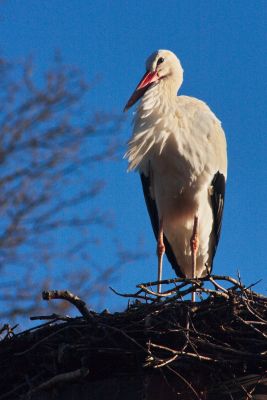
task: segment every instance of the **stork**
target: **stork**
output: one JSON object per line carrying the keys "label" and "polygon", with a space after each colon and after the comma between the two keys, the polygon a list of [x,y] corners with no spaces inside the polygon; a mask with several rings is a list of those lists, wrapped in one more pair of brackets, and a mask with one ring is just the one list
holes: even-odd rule
{"label": "stork", "polygon": [[[128,143],[128,149],[125,155],[129,163],[128,171],[137,170],[140,174],[145,199],[157,243],[158,267],[158,281],[162,280],[162,259],[165,252],[170,263],[179,277],[190,278],[201,278],[210,274],[220,235],[224,202],[227,167],[226,138],[220,122],[207,105],[202,101],[192,97],[176,95],[183,81],[183,70],[179,60],[173,52],[166,50],[157,50],[146,61],[146,72],[127,103],[124,110],[128,109],[141,99],[134,117],[134,126],[132,136]],[[159,282],[157,291],[161,293],[161,286]]]}

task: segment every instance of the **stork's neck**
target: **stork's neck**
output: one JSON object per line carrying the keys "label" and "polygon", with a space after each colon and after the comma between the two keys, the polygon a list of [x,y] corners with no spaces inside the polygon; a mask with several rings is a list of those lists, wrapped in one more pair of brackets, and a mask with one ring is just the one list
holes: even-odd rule
{"label": "stork's neck", "polygon": [[[158,83],[152,86],[146,91],[141,100],[134,118],[134,123],[133,136],[129,143],[129,146],[126,155],[129,161],[129,170],[136,169],[138,168],[146,174],[148,171],[150,156],[151,152],[160,155],[164,149],[169,136],[176,129],[172,127],[177,108],[177,95],[175,91],[168,87],[161,79]],[[168,129],[165,128],[168,124]]]}
{"label": "stork's neck", "polygon": [[163,115],[172,113],[172,110],[174,113],[176,108],[176,104],[177,92],[176,87],[174,87],[166,80],[162,79],[157,83],[153,85],[146,91],[141,100],[140,104],[138,108],[138,113],[140,117],[147,114],[155,113],[158,115]]}

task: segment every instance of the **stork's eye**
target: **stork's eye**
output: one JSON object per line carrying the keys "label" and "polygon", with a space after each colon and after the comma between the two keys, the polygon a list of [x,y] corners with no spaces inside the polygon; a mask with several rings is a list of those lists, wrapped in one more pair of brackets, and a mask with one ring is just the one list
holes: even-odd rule
{"label": "stork's eye", "polygon": [[158,65],[164,62],[165,59],[162,57],[160,57],[157,62],[157,66]]}

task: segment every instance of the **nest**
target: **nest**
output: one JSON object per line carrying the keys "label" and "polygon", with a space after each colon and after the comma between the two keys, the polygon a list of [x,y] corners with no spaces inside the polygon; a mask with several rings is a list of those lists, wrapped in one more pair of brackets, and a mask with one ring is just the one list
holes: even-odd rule
{"label": "nest", "polygon": [[[77,382],[94,382],[108,378],[123,376],[161,377],[177,398],[177,392],[182,399],[250,399],[257,393],[267,393],[267,298],[256,293],[232,278],[215,276],[206,279],[196,280],[178,279],[162,282],[169,285],[163,294],[156,293],[153,289],[157,282],[138,285],[138,291],[133,294],[121,294],[133,298],[125,312],[111,314],[107,311],[100,313],[89,311],[83,301],[69,292],[53,291],[43,293],[44,300],[63,299],[74,304],[83,316],[75,318],[57,315],[33,317],[33,319],[49,320],[39,326],[17,334],[7,325],[2,328],[3,339],[0,344],[1,373],[0,390],[0,399],[38,398],[37,394],[63,385],[67,386]],[[183,297],[194,290],[200,297],[200,301],[193,303]]]}

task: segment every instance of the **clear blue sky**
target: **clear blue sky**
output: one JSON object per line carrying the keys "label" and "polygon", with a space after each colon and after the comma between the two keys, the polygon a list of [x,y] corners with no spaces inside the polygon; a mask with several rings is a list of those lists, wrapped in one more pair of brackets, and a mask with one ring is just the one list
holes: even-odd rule
{"label": "clear blue sky", "polygon": [[[36,0],[7,0],[0,3],[1,54],[14,59],[21,59],[30,54],[34,55],[37,67],[44,71],[53,57],[54,49],[60,49],[65,62],[79,66],[90,80],[101,75],[100,83],[92,90],[88,112],[99,110],[120,112],[143,73],[145,59],[154,49],[165,48],[174,51],[180,59],[185,72],[181,93],[199,98],[205,101],[221,120],[227,136],[228,145],[229,167],[225,210],[222,235],[214,267],[215,273],[235,275],[238,268],[245,283],[251,283],[263,277],[263,282],[258,285],[258,290],[266,291],[266,205],[267,191],[266,187],[267,85],[267,12],[266,1],[228,1],[212,0],[165,1],[153,0],[117,1],[63,0],[48,1]],[[118,237],[131,248],[142,242],[143,250],[151,255],[144,261],[129,264],[119,271],[118,280],[112,285],[123,291],[132,291],[136,283],[156,278],[155,240],[152,233],[137,174],[126,174],[127,163],[123,161],[103,168],[103,178],[109,182],[99,204],[114,210]],[[107,238],[106,252],[101,254],[102,265],[110,263],[111,245]],[[131,111],[123,131],[123,139],[125,143],[131,132],[130,124]],[[165,260],[165,276],[174,277],[174,272]],[[109,296],[106,307],[111,300],[113,310],[119,303],[119,299]]]}

